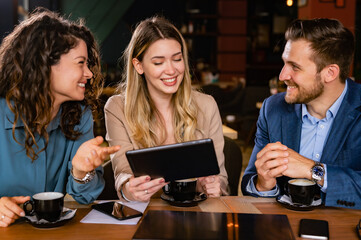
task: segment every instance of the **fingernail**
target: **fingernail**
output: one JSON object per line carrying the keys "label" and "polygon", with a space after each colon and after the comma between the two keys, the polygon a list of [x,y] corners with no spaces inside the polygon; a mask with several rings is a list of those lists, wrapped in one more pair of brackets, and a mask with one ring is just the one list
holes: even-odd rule
{"label": "fingernail", "polygon": [[94,155],[96,155],[96,151],[94,150],[91,151],[92,155],[96,156]]}
{"label": "fingernail", "polygon": [[24,217],[25,216],[25,212],[22,212],[21,211],[20,216]]}
{"label": "fingernail", "polygon": [[148,175],[146,178],[147,182],[148,181],[151,179]]}
{"label": "fingernail", "polygon": [[284,156],[288,156],[290,154],[288,152],[284,152]]}
{"label": "fingernail", "polygon": [[164,183],[165,181],[166,180],[162,179],[161,178],[160,183]]}
{"label": "fingernail", "polygon": [[282,161],[286,163],[288,162],[288,159],[286,158]]}

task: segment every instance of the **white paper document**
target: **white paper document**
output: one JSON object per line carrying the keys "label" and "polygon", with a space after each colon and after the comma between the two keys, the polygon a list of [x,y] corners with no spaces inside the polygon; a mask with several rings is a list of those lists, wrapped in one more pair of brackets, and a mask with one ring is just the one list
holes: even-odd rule
{"label": "white paper document", "polygon": [[[83,223],[88,223],[105,224],[109,224],[130,225],[136,225],[140,219],[142,217],[138,217],[130,219],[122,220],[118,220],[114,218],[96,210],[92,209],[80,222]],[[129,202],[123,203],[125,202],[118,202],[122,204],[139,211],[143,213],[147,207],[149,203],[150,202]],[[98,203],[103,203],[108,201],[102,201]]]}

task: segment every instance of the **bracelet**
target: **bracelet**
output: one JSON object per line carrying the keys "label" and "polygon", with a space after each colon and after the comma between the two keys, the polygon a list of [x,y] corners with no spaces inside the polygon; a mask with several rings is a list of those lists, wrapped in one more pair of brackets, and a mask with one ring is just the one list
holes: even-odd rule
{"label": "bracelet", "polygon": [[126,183],[121,186],[120,191],[122,198],[128,202],[131,202],[131,200],[130,200],[124,195],[123,190],[122,190],[124,185],[128,183],[127,181]]}
{"label": "bracelet", "polygon": [[84,184],[89,182],[93,179],[96,174],[95,170],[93,170],[89,172],[87,172],[85,176],[83,177],[85,178],[79,179],[81,178],[76,178],[73,173],[73,169],[72,167],[70,173],[72,177],[77,183]]}

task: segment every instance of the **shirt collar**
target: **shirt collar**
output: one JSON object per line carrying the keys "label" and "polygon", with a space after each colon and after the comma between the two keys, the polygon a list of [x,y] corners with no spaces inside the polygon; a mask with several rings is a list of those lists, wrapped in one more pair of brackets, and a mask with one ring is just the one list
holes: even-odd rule
{"label": "shirt collar", "polygon": [[[340,107],[348,88],[348,84],[346,80],[345,85],[345,87],[342,93],[334,103],[327,111],[326,116],[326,120],[327,120],[332,117],[335,117]],[[309,118],[312,117],[307,110],[306,104],[302,104],[302,120],[303,122],[305,117]]]}
{"label": "shirt collar", "polygon": [[61,118],[62,108],[60,108],[57,114],[54,119],[50,122],[48,127],[47,128],[47,132],[52,132],[50,131],[54,130],[60,126],[60,122]]}
{"label": "shirt collar", "polygon": [[[5,124],[5,129],[12,129],[15,116],[13,112],[7,107],[4,121],[5,121],[4,126]],[[60,122],[62,109],[60,107],[60,109],[54,119],[52,120],[47,128],[48,133],[49,132],[59,127],[60,126]],[[24,127],[24,124],[22,120],[20,119],[19,118],[16,124],[16,128],[20,127]]]}

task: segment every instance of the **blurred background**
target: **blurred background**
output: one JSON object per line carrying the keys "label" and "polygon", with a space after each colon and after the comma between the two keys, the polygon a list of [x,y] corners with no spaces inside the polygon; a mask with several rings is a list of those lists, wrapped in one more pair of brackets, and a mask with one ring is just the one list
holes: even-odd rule
{"label": "blurred background", "polygon": [[[361,82],[361,0],[106,0],[0,0],[0,41],[38,5],[60,13],[73,19],[84,18],[88,27],[93,31],[100,45],[102,56],[102,67],[106,81],[104,93],[102,97],[103,103],[113,94],[115,84],[119,82],[122,69],[119,59],[129,41],[136,22],[155,15],[160,15],[166,17],[182,32],[188,45],[194,87],[212,95],[218,103],[224,125],[231,127],[238,134],[234,137],[245,155],[243,164],[247,165],[249,155],[252,149],[257,117],[263,100],[270,95],[284,90],[284,86],[278,80],[278,75],[283,65],[281,57],[284,45],[284,32],[288,24],[296,18],[307,19],[320,17],[337,18],[356,35],[356,53],[350,74],[356,82]],[[95,119],[95,135],[105,135],[104,119]]]}

